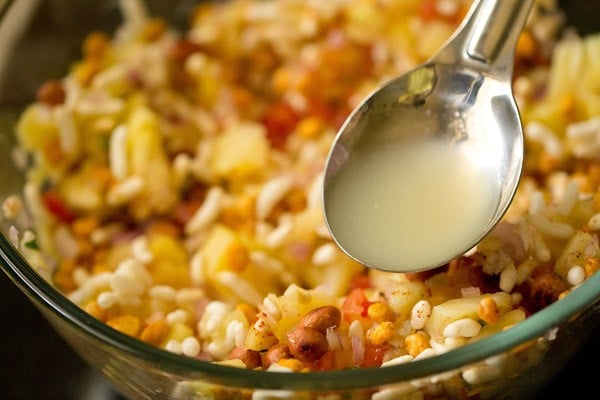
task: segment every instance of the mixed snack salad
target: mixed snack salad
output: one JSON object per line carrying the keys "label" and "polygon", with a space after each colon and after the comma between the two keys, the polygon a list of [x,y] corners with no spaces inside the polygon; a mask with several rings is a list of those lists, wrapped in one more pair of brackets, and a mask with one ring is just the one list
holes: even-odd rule
{"label": "mixed snack salad", "polygon": [[[455,30],[470,7],[469,0],[306,0],[201,2],[190,17],[189,30],[177,32],[165,20],[149,15],[140,1],[122,0],[123,23],[114,34],[91,32],[82,44],[82,55],[60,80],[47,80],[21,115],[15,130],[19,144],[12,156],[27,174],[23,193],[8,197],[3,204],[4,218],[20,218],[26,209],[34,225],[28,230],[11,229],[11,238],[36,270],[81,308],[116,330],[173,353],[240,368],[297,372],[379,367],[435,356],[512,327],[544,307],[576,292],[578,286],[600,269],[600,34],[583,37],[565,27],[562,15],[554,0],[538,0],[516,49],[514,90],[523,121],[526,147],[524,170],[517,195],[503,221],[473,250],[436,270],[419,273],[393,273],[366,268],[348,258],[333,242],[323,221],[321,198],[323,164],[337,130],[354,106],[379,84],[427,60]],[[498,376],[486,371],[462,371],[462,379],[471,384]],[[431,247],[445,238],[431,238]]]}

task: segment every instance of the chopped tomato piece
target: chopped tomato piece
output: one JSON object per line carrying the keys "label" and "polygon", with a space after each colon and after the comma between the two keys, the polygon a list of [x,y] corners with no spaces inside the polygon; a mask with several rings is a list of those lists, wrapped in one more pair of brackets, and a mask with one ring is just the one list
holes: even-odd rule
{"label": "chopped tomato piece", "polygon": [[315,370],[322,371],[327,371],[334,370],[335,368],[335,355],[333,351],[327,351],[323,357],[322,357],[314,363],[314,366]]}
{"label": "chopped tomato piece", "polygon": [[351,290],[347,296],[344,301],[341,309],[342,313],[342,318],[347,321],[351,321],[363,318],[367,316],[367,311],[370,304],[371,304],[366,297],[363,288],[356,288]]}
{"label": "chopped tomato piece", "polygon": [[423,0],[420,5],[419,12],[420,17],[425,21],[429,21],[439,17],[439,14],[437,8],[437,0]]}
{"label": "chopped tomato piece", "polygon": [[77,216],[71,211],[60,197],[55,191],[50,190],[44,192],[42,196],[42,201],[46,209],[55,217],[59,220],[65,223],[70,223],[74,221]]}
{"label": "chopped tomato piece", "polygon": [[365,348],[364,361],[361,367],[380,367],[383,361],[384,355],[389,346],[383,345],[377,345],[366,343]]}
{"label": "chopped tomato piece", "polygon": [[361,274],[356,276],[351,280],[350,285],[351,289],[359,288],[363,289],[371,287],[371,283],[369,275],[365,273],[366,274]]}
{"label": "chopped tomato piece", "polygon": [[289,104],[282,102],[271,105],[266,111],[262,121],[267,129],[267,136],[274,148],[281,148],[284,146],[287,139],[294,129],[300,118],[294,109]]}

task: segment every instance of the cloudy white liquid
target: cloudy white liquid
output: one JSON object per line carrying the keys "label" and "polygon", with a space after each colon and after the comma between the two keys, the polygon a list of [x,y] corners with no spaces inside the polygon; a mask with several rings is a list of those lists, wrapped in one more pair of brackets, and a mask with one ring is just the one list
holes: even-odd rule
{"label": "cloudy white liquid", "polygon": [[490,220],[498,202],[500,188],[498,179],[494,177],[492,170],[466,152],[449,151],[449,144],[432,141],[423,141],[409,145],[391,145],[369,146],[357,149],[351,156],[346,166],[328,184],[327,203],[328,222],[340,246],[360,261],[364,261],[371,267],[394,271],[407,271],[429,268],[456,256],[456,252],[473,243]]}

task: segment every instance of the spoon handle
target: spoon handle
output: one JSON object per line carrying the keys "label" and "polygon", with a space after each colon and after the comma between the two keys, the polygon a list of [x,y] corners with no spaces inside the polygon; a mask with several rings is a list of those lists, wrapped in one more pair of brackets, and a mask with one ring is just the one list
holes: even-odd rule
{"label": "spoon handle", "polygon": [[482,0],[473,17],[469,21],[472,25],[471,36],[466,53],[473,58],[489,64],[494,63],[505,48],[513,51],[516,45],[519,36],[525,24],[533,4],[535,0]]}
{"label": "spoon handle", "polygon": [[488,66],[497,73],[506,74],[511,74],[515,48],[519,37],[525,25],[535,0],[475,0],[463,22],[454,35],[435,58],[448,61],[483,64]]}

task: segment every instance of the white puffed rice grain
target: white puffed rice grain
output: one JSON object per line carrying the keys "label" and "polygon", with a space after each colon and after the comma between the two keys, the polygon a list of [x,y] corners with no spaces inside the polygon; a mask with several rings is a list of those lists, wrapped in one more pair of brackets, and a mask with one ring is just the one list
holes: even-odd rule
{"label": "white puffed rice grain", "polygon": [[414,361],[415,361],[431,357],[432,357],[438,354],[437,353],[436,350],[430,347],[429,347],[420,352],[417,356],[414,357]]}
{"label": "white puffed rice grain", "polygon": [[275,320],[280,320],[282,317],[282,312],[277,302],[277,297],[273,294],[269,294],[263,299],[262,306],[265,310],[268,315]]}
{"label": "white puffed rice grain", "polygon": [[225,318],[226,314],[231,310],[231,306],[226,303],[219,301],[214,300],[210,302],[206,305],[205,310],[198,324],[198,331],[202,333],[202,337],[208,337],[211,333],[216,331],[220,325],[221,321]]}
{"label": "white puffed rice grain", "polygon": [[462,376],[465,381],[470,384],[480,384],[493,381],[499,378],[502,374],[502,368],[495,365],[487,365],[484,364],[471,367],[463,371]]}
{"label": "white puffed rice grain", "polygon": [[90,238],[93,244],[99,245],[104,244],[108,242],[117,234],[122,231],[123,227],[119,224],[110,224],[103,226],[92,231]]}
{"label": "white puffed rice grain", "polygon": [[125,179],[128,174],[128,165],[126,149],[127,129],[124,125],[118,125],[113,131],[110,137],[109,144],[109,164],[111,172],[114,178],[120,181]]}
{"label": "white puffed rice grain", "polygon": [[131,258],[127,258],[120,262],[111,277],[110,282],[110,287],[119,295],[127,297],[140,297],[152,282],[152,277],[142,264],[136,260]]}
{"label": "white puffed rice grain", "polygon": [[201,347],[199,342],[196,338],[192,336],[187,336],[181,343],[181,350],[182,354],[191,357],[195,357],[200,353]]}
{"label": "white puffed rice grain", "polygon": [[322,188],[324,176],[323,171],[315,177],[313,181],[310,185],[308,190],[307,201],[307,209],[313,209],[317,208],[320,209],[322,204]]}
{"label": "white puffed rice grain", "polygon": [[99,294],[96,300],[97,304],[103,309],[107,309],[111,307],[119,302],[119,297],[115,292],[109,291],[104,291]]}
{"label": "white puffed rice grain", "polygon": [[397,357],[396,357],[385,362],[383,362],[381,366],[384,367],[402,364],[407,363],[413,360],[412,356],[408,354],[407,354]]}
{"label": "white puffed rice grain", "polygon": [[557,158],[561,156],[563,152],[563,146],[560,140],[557,136],[556,133],[546,126],[536,121],[528,123],[525,128],[524,133],[527,138],[533,142],[539,143],[547,153]]}
{"label": "white puffed rice grain", "polygon": [[9,239],[12,245],[17,248],[19,247],[19,233],[18,229],[14,226],[10,226],[9,231]]}
{"label": "white puffed rice grain", "polygon": [[176,156],[173,161],[173,172],[174,182],[176,187],[181,187],[188,177],[192,169],[192,159],[189,154],[181,153]]}
{"label": "white puffed rice grain", "polygon": [[567,281],[573,286],[579,285],[581,283],[585,280],[585,272],[584,268],[578,265],[577,265],[570,267],[567,273]]}
{"label": "white puffed rice grain", "polygon": [[132,240],[131,247],[132,253],[135,259],[145,264],[150,263],[154,257],[152,253],[148,247],[148,239],[146,235],[141,235]]}
{"label": "white puffed rice grain", "polygon": [[542,215],[538,214],[533,214],[529,217],[531,222],[538,230],[546,235],[562,239],[567,239],[571,237],[575,232],[574,228],[570,224],[554,221],[553,221]]}
{"label": "white puffed rice grain", "polygon": [[180,289],[176,292],[175,299],[176,304],[181,307],[184,307],[197,304],[197,302],[206,297],[205,293],[202,289],[198,288],[184,288]]}
{"label": "white puffed rice grain", "polygon": [[283,245],[292,232],[294,227],[294,223],[292,217],[288,214],[284,214],[279,218],[278,225],[267,234],[264,239],[264,244],[269,248],[273,249]]}
{"label": "white puffed rice grain", "polygon": [[227,287],[241,299],[249,304],[259,304],[263,297],[260,293],[250,282],[230,271],[220,271],[215,277],[221,284]]}
{"label": "white puffed rice grain", "polygon": [[72,277],[75,283],[79,286],[81,286],[90,276],[89,272],[85,269],[80,267],[75,267],[72,273]]}
{"label": "white puffed rice grain", "polygon": [[513,263],[511,263],[504,268],[500,274],[499,286],[501,290],[505,292],[510,293],[514,287],[517,281],[517,270]]}
{"label": "white puffed rice grain", "polygon": [[432,307],[430,303],[426,300],[419,300],[413,307],[411,311],[411,318],[410,320],[412,328],[416,330],[422,329],[425,325],[431,314]]}
{"label": "white puffed rice grain", "polygon": [[571,180],[567,182],[564,192],[560,201],[556,207],[556,212],[560,215],[566,215],[570,214],[573,209],[579,198],[579,184],[575,181]]}
{"label": "white puffed rice grain", "polygon": [[600,213],[597,213],[591,217],[588,222],[587,225],[591,230],[596,231],[600,231]]}
{"label": "white puffed rice grain", "polygon": [[436,9],[439,14],[450,17],[454,16],[458,12],[460,7],[460,3],[456,0],[438,0],[437,2]]}
{"label": "white puffed rice grain", "polygon": [[185,225],[185,231],[189,234],[197,232],[201,230],[207,226],[217,218],[221,210],[225,196],[225,191],[219,186],[213,186],[208,192],[202,204]]}
{"label": "white puffed rice grain", "polygon": [[79,254],[80,250],[79,243],[70,230],[66,227],[61,225],[54,230],[54,238],[56,245],[56,250],[60,256],[67,259],[71,259],[75,257]]}
{"label": "white puffed rice grain", "polygon": [[145,186],[144,178],[136,175],[133,175],[114,185],[109,191],[107,195],[107,203],[112,206],[120,206],[130,201],[141,193]]}
{"label": "white puffed rice grain", "polygon": [[68,298],[73,302],[80,305],[92,296],[99,290],[108,286],[112,279],[112,273],[108,272],[103,272],[94,275],[84,282],[84,284],[68,294]]}
{"label": "white puffed rice grain", "polygon": [[2,212],[4,217],[8,219],[16,219],[23,210],[23,204],[20,197],[17,195],[11,194],[3,201],[2,206]]}
{"label": "white puffed rice grain", "polygon": [[446,337],[444,340],[444,345],[447,350],[450,350],[455,349],[464,345],[467,343],[467,338],[461,337]]}
{"label": "white puffed rice grain", "polygon": [[[400,399],[413,400],[412,393],[416,392],[417,389],[409,383],[394,385],[387,387],[377,392],[372,395],[371,400],[396,400]],[[415,393],[414,400],[416,400],[423,397],[421,393]]]}
{"label": "white puffed rice grain", "polygon": [[206,278],[204,271],[204,260],[202,252],[198,249],[193,255],[190,260],[189,266],[190,270],[190,276],[191,282],[195,285],[201,285],[205,282]]}
{"label": "white puffed rice grain", "polygon": [[189,320],[189,315],[187,311],[182,309],[177,309],[168,313],[165,318],[166,322],[170,325],[173,325],[179,323],[185,323]]}
{"label": "white puffed rice grain", "polygon": [[154,285],[148,289],[148,295],[153,299],[162,301],[171,302],[175,301],[175,297],[177,292],[173,287],[166,285]]}
{"label": "white puffed rice grain", "polygon": [[[297,396],[296,392],[287,390],[278,390],[261,389],[257,390],[254,390],[252,394],[252,400],[294,400]],[[268,371],[285,372],[293,372],[290,368],[283,367],[276,363],[274,363],[269,367]]]}
{"label": "white puffed rice grain", "polygon": [[539,232],[535,232],[532,236],[534,247],[534,249],[537,260],[544,262],[549,261],[551,257],[551,253],[549,247],[545,243],[542,238]]}
{"label": "white puffed rice grain", "polygon": [[79,133],[72,114],[64,105],[53,108],[53,115],[55,119],[59,134],[60,146],[64,153],[69,156],[72,157],[76,156],[79,150]]}
{"label": "white puffed rice grain", "polygon": [[459,337],[474,337],[479,333],[481,329],[481,325],[476,321],[470,318],[464,318],[457,320],[450,323],[444,328],[443,333],[444,337],[450,337],[454,338]]}
{"label": "white puffed rice grain", "polygon": [[173,339],[169,339],[165,345],[165,349],[170,352],[176,354],[182,354],[182,345],[180,341]]}
{"label": "white puffed rice grain", "polygon": [[485,362],[485,364],[494,366],[503,367],[506,362],[508,358],[508,354],[504,353],[500,353],[487,358],[484,362]]}
{"label": "white puffed rice grain", "polygon": [[314,252],[312,258],[312,263],[318,266],[321,265],[325,265],[330,263],[334,261],[339,253],[339,251],[336,245],[332,243],[325,243],[317,248]]}
{"label": "white puffed rice grain", "polygon": [[287,193],[293,188],[293,181],[291,176],[285,175],[273,179],[265,183],[261,189],[256,201],[256,216],[260,219],[264,219],[268,217],[277,203],[284,198]]}

